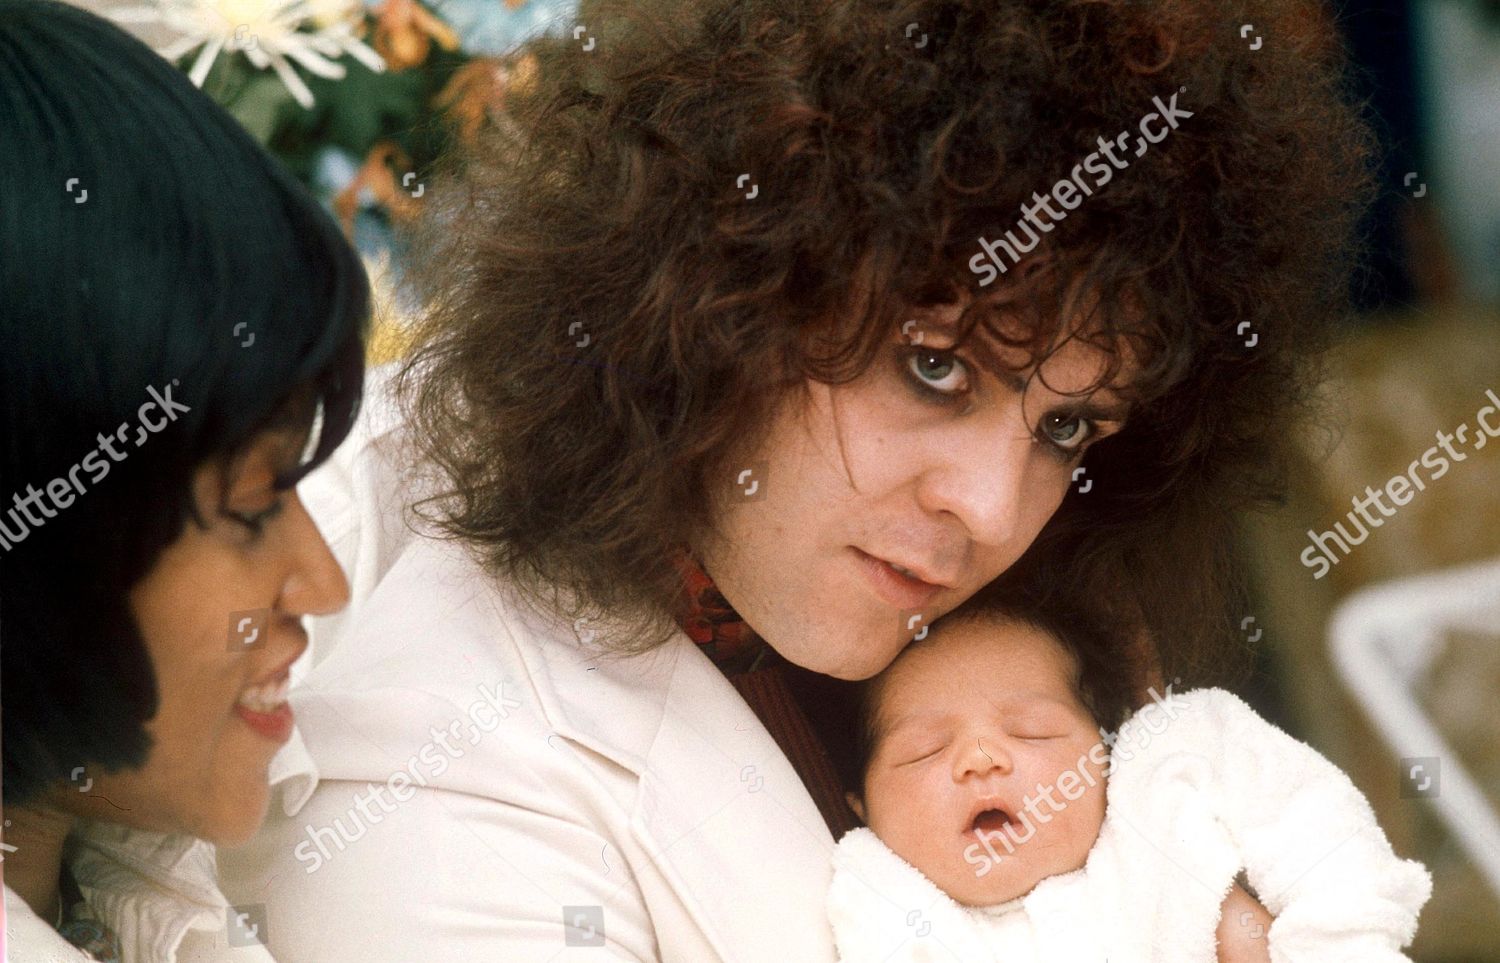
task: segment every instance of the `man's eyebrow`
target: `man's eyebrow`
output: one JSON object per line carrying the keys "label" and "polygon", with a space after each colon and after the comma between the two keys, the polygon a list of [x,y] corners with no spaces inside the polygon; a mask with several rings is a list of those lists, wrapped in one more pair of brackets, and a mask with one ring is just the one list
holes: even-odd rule
{"label": "man's eyebrow", "polygon": [[[966,345],[978,356],[981,367],[995,377],[1003,387],[1017,394],[1024,394],[1029,381],[1024,369],[1018,370],[1004,364],[982,333],[977,331],[971,334]],[[1068,410],[1077,415],[1097,421],[1125,423],[1131,406],[1129,402],[1120,398],[1110,389],[1104,388],[1086,398],[1069,399]],[[918,328],[930,330],[956,340],[958,333],[956,322],[930,320],[919,323]],[[1104,400],[1094,400],[1102,395]]]}

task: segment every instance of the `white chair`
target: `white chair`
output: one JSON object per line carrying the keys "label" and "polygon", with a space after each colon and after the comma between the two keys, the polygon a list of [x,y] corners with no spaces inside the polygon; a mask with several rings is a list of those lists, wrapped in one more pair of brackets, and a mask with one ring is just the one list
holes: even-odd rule
{"label": "white chair", "polygon": [[[1434,757],[1440,758],[1440,782],[1429,800],[1496,895],[1500,899],[1500,815],[1416,699],[1417,688],[1446,644],[1450,630],[1500,633],[1500,559],[1482,564],[1379,583],[1356,592],[1338,606],[1329,622],[1329,641],[1333,662],[1342,680],[1366,712],[1381,736],[1399,758]],[[1413,779],[1413,773],[1402,773],[1402,779]]]}

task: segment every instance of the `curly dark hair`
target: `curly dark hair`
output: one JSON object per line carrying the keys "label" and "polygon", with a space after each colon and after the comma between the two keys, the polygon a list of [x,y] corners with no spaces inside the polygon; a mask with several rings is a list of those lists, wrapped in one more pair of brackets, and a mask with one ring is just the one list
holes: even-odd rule
{"label": "curly dark hair", "polygon": [[[628,652],[664,641],[659,615],[679,605],[680,576],[669,557],[711,529],[720,468],[761,434],[777,405],[808,378],[836,385],[857,378],[912,313],[933,305],[963,304],[962,338],[981,328],[1039,363],[1063,336],[1086,337],[1113,359],[1102,386],[1132,357],[1130,424],[1088,454],[1089,493],[1071,493],[1019,565],[1043,574],[1055,591],[1105,600],[1122,631],[1155,641],[1166,669],[1215,660],[1229,635],[1238,574],[1229,547],[1233,510],[1277,497],[1294,422],[1308,414],[1321,356],[1347,307],[1354,226],[1373,196],[1374,139],[1348,89],[1346,54],[1321,3],[1301,0],[1203,3],[1199,0],[720,0],[695,13],[601,3],[587,17],[594,46],[551,36],[523,47],[539,69],[476,143],[449,157],[442,210],[415,239],[417,285],[430,306],[400,383],[420,445],[446,476],[445,491],[422,508],[532,602],[572,619],[598,610],[643,615],[641,634],[615,643]],[[981,239],[1017,225],[1019,208],[1114,136],[1175,95],[1191,117],[1048,232],[1025,268],[986,288],[970,266]],[[1062,329],[1064,290],[1087,291],[1094,309],[1083,327]]]}

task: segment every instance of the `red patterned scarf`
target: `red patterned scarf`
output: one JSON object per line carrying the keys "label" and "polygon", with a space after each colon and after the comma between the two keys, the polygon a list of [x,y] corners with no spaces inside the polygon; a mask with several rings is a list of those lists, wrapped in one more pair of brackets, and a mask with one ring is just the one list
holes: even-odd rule
{"label": "red patterned scarf", "polygon": [[780,656],[743,621],[699,563],[684,551],[673,558],[684,578],[686,599],[675,620],[721,670],[773,736],[809,792],[835,840],[860,823],[845,801],[843,788],[826,749],[787,684]]}
{"label": "red patterned scarf", "polygon": [[766,654],[768,646],[738,614],[719,590],[712,579],[695,559],[686,552],[679,552],[673,559],[683,576],[686,596],[684,605],[676,614],[676,620],[683,630],[726,675],[731,677],[749,669]]}

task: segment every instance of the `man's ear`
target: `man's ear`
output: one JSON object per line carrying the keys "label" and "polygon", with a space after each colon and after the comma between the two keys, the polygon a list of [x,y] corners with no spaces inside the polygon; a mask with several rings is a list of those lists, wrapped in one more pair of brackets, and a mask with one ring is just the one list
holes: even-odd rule
{"label": "man's ear", "polygon": [[846,792],[845,796],[847,804],[859,818],[861,822],[867,822],[866,815],[864,809],[863,803],[859,795],[853,792]]}

